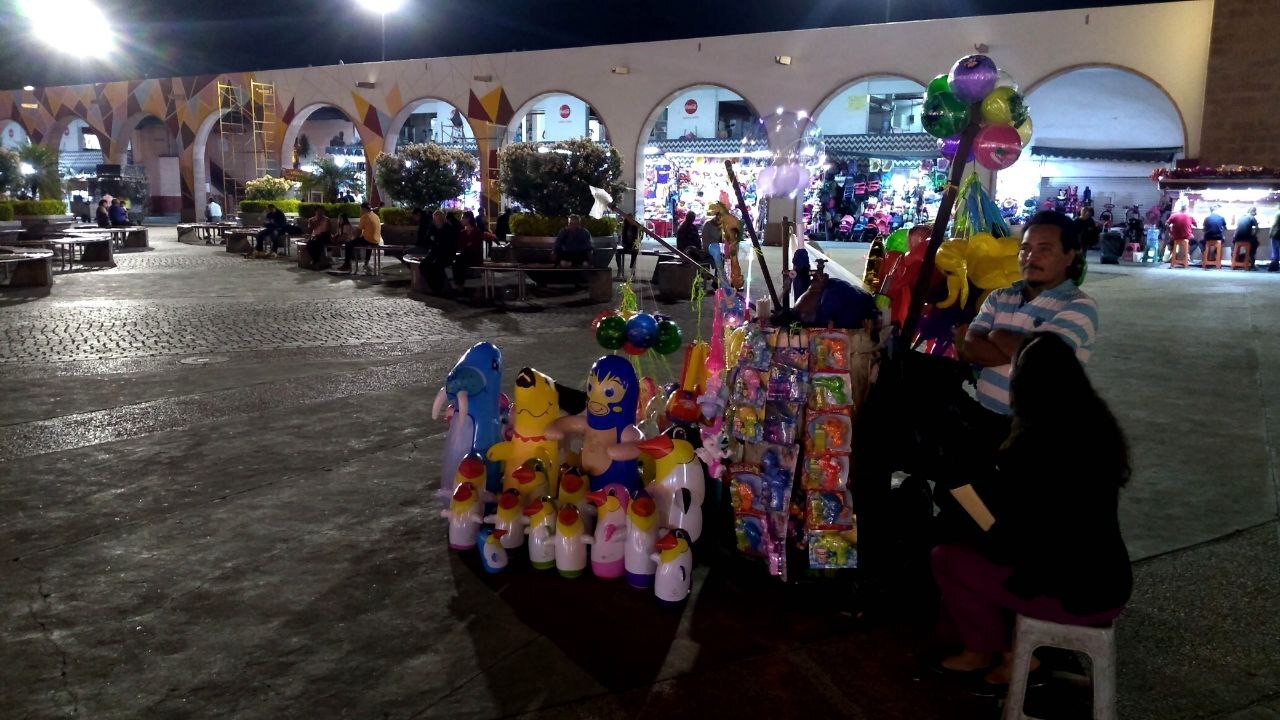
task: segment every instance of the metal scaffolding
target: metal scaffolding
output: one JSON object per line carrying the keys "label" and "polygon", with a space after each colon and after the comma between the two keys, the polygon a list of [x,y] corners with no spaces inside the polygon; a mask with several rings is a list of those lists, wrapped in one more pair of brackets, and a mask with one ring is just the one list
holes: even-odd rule
{"label": "metal scaffolding", "polygon": [[280,166],[277,144],[277,105],[274,84],[251,81],[248,98],[242,85],[231,83],[218,83],[219,120],[219,158],[221,173],[220,183],[226,212],[232,211],[244,194],[244,179],[233,176],[231,172],[249,168],[250,158],[255,178],[267,175],[280,176]]}

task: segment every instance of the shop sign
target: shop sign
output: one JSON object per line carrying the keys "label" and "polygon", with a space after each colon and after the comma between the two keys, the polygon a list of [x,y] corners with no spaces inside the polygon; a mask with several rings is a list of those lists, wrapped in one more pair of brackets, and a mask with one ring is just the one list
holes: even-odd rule
{"label": "shop sign", "polygon": [[686,101],[684,105],[685,114],[692,115],[696,113],[698,109],[698,104],[695,99],[691,98]]}
{"label": "shop sign", "polygon": [[563,119],[569,119],[571,111],[570,107],[566,104],[561,104],[559,111],[560,117]]}

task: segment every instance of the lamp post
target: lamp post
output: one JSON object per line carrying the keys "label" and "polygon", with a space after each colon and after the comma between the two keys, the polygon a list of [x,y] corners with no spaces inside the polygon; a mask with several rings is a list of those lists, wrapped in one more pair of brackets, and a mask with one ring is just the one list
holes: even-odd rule
{"label": "lamp post", "polygon": [[386,61],[386,17],[388,13],[394,12],[403,6],[405,0],[359,0],[366,9],[379,14],[381,19],[382,61]]}

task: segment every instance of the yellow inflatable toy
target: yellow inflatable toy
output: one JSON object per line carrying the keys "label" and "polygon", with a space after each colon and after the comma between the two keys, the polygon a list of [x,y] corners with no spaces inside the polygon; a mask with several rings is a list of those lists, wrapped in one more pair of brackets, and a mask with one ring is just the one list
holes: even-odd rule
{"label": "yellow inflatable toy", "polygon": [[496,443],[489,448],[487,456],[490,461],[503,463],[503,489],[531,489],[530,483],[521,483],[516,474],[526,461],[534,459],[539,460],[546,472],[548,488],[545,492],[555,495],[558,490],[560,461],[558,441],[547,439],[545,433],[547,426],[562,415],[562,394],[575,391],[559,386],[549,376],[528,367],[522,369],[516,378],[513,405],[513,428],[512,439]]}

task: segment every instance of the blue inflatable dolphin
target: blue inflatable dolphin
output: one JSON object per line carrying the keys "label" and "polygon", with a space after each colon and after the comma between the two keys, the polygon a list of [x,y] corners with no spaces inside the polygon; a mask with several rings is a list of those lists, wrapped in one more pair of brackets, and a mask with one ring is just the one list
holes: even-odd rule
{"label": "blue inflatable dolphin", "polygon": [[[500,349],[491,343],[479,342],[462,356],[449,373],[435,400],[432,417],[437,419],[446,400],[453,411],[453,418],[446,436],[441,471],[441,491],[451,495],[458,465],[467,454],[476,453],[485,458],[490,446],[502,440],[503,431],[500,410],[502,366],[503,361]],[[502,490],[501,463],[487,462],[485,490],[496,494]]]}

